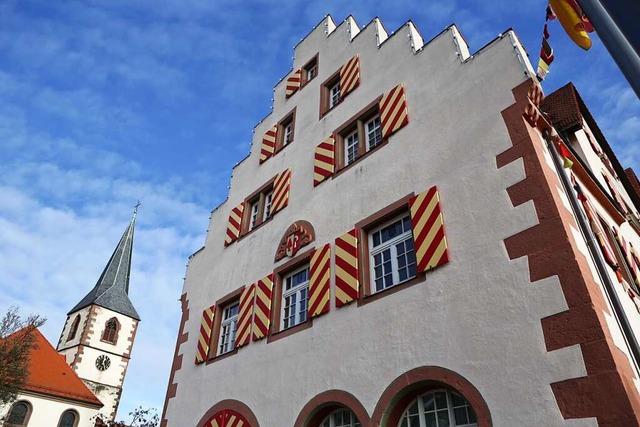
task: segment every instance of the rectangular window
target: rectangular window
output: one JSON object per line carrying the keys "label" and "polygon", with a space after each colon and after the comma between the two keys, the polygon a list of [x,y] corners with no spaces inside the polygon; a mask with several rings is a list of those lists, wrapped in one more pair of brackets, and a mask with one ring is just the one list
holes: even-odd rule
{"label": "rectangular window", "polygon": [[283,277],[282,282],[282,305],[281,320],[282,318],[281,331],[304,322],[307,320],[307,307],[308,297],[309,275],[309,266],[307,265]]}
{"label": "rectangular window", "polygon": [[275,151],[276,153],[281,150],[294,141],[295,131],[295,113],[296,109],[294,108],[290,113],[285,116],[277,125],[278,129],[278,135],[277,135]]}
{"label": "rectangular window", "polygon": [[272,214],[273,191],[274,179],[272,179],[266,184],[246,199],[245,200],[246,206],[245,210],[241,235],[243,235],[249,232],[271,218]]}
{"label": "rectangular window", "polygon": [[371,279],[371,292],[375,293],[404,282],[416,277],[416,259],[414,251],[414,243],[410,216],[406,214],[368,232],[369,259]]}
{"label": "rectangular window", "polygon": [[333,108],[336,105],[340,102],[340,83],[338,82],[329,88],[329,109]]}
{"label": "rectangular window", "polygon": [[249,230],[251,230],[257,225],[259,212],[260,210],[260,205],[259,200],[256,200],[251,206],[251,216],[249,226]]}
{"label": "rectangular window", "polygon": [[375,115],[365,123],[366,141],[366,147],[367,151],[379,145],[382,141],[382,133],[380,117],[379,115]]}
{"label": "rectangular window", "polygon": [[357,129],[344,138],[345,150],[345,162],[347,165],[355,161],[358,157],[358,134]]}
{"label": "rectangular window", "polygon": [[379,108],[376,101],[363,110],[333,133],[337,136],[335,167],[337,171],[351,164],[372,150],[386,142],[382,135],[381,119],[379,113]]}
{"label": "rectangular window", "polygon": [[262,220],[264,221],[268,219],[271,215],[271,210],[272,202],[273,192],[269,192],[265,197],[265,203],[263,216]]}
{"label": "rectangular window", "polygon": [[234,350],[238,319],[239,307],[239,301],[235,301],[224,308],[222,312],[222,319],[220,327],[220,333],[218,341],[218,348],[217,355],[221,355]]}
{"label": "rectangular window", "polygon": [[335,73],[321,85],[320,108],[320,117],[324,116],[329,111],[338,105],[342,100],[340,84],[340,74],[339,71]]}
{"label": "rectangular window", "polygon": [[318,59],[317,54],[313,59],[308,62],[303,68],[302,77],[302,85],[304,85],[310,81],[318,75]]}

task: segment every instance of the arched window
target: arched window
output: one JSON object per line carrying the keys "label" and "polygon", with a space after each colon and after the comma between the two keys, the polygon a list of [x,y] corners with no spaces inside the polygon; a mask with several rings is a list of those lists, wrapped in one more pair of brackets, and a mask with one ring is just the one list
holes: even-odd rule
{"label": "arched window", "polygon": [[20,427],[27,426],[31,412],[32,408],[28,402],[24,401],[17,401],[12,407],[8,417],[7,422],[9,427]]}
{"label": "arched window", "polygon": [[120,326],[118,320],[114,317],[106,322],[104,330],[102,336],[102,340],[116,345],[118,332]]}
{"label": "arched window", "polygon": [[58,427],[76,427],[77,425],[78,417],[76,412],[71,410],[66,410],[62,415],[59,422]]}
{"label": "arched window", "polygon": [[319,427],[361,427],[361,425],[355,414],[350,410],[346,408],[341,408],[331,412],[322,422]]}
{"label": "arched window", "polygon": [[477,427],[476,415],[473,409],[465,398],[452,391],[444,389],[440,389],[423,394],[411,401],[401,416],[398,427]]}
{"label": "arched window", "polygon": [[69,341],[75,338],[80,321],[80,315],[76,315],[76,316],[71,326],[67,341]]}

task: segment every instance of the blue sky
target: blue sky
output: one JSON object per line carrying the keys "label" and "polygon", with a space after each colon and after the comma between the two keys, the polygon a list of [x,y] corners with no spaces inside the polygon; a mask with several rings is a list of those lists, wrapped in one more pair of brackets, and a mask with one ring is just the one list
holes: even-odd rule
{"label": "blue sky", "polygon": [[[535,68],[539,51],[546,2],[521,0],[516,8],[507,0],[393,1],[330,1],[128,0],[41,1],[1,0],[0,5],[0,267],[0,311],[17,304],[24,314],[35,312],[49,317],[42,331],[55,346],[68,310],[94,285],[126,225],[137,199],[143,201],[137,223],[130,296],[142,317],[119,413],[121,418],[137,405],[162,408],[180,315],[179,302],[187,257],[203,244],[210,211],[225,199],[232,166],[244,157],[250,148],[253,126],[269,113],[273,87],[292,67],[293,46],[329,12],[338,24],[351,13],[361,27],[378,15],[390,33],[411,18],[427,41],[453,22],[457,24],[474,52],[506,29],[513,26],[529,52]],[[640,103],[596,36],[592,50],[586,53],[571,43],[556,21],[549,26],[556,59],[543,86],[547,94],[573,80],[623,165],[640,172]]]}

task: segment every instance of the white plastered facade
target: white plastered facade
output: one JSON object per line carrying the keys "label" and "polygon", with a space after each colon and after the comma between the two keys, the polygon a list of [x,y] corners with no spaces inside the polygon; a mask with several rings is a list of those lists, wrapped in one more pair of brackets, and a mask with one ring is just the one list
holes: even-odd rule
{"label": "white plastered facade", "polygon": [[[348,20],[334,28],[329,16],[295,47],[294,71],[319,54],[319,75],[286,101],[284,79],[275,87],[273,112],[256,126],[251,155],[234,168],[228,200],[213,212],[204,248],[189,260],[184,288],[190,314],[184,330],[190,337],[177,351],[183,355],[182,368],[176,372],[177,396],[168,401],[167,418],[169,427],[194,427],[211,406],[224,399],[240,400],[252,410],[262,427],[291,426],[305,404],[319,393],[337,388],[356,396],[370,416],[385,389],[399,376],[420,366],[439,366],[458,373],[474,385],[485,400],[495,426],[595,426],[593,419],[564,421],[549,384],[587,374],[578,346],[547,353],[540,320],[568,308],[556,277],[530,283],[527,258],[510,260],[502,240],[537,224],[538,220],[532,201],[514,208],[505,189],[526,177],[521,160],[498,169],[495,157],[512,145],[500,112],[515,102],[511,90],[529,77],[525,52],[510,32],[471,56],[457,29],[451,27],[421,47],[413,24],[406,24],[378,46],[382,34],[377,19],[353,37]],[[332,297],[330,313],[313,320],[312,327],[276,341],[253,342],[233,356],[205,365],[194,365],[202,310],[230,292],[263,278],[286,260],[274,264],[274,255],[283,232],[296,220],[308,220],[316,231],[315,247],[320,247],[353,228],[355,224],[413,192],[420,193],[435,185],[439,188],[451,262],[427,274],[424,282],[358,307],[355,303],[337,310]],[[333,178],[313,188],[313,149],[365,106],[400,83],[404,83],[410,120],[408,125],[389,138],[388,144]],[[289,205],[261,227],[225,249],[224,242],[229,212],[260,186],[290,166],[292,171]],[[360,55],[361,84],[340,104],[319,120],[320,84],[355,55]],[[262,135],[296,106],[295,141],[262,165],[258,163]],[[332,296],[335,285],[332,273]]]}

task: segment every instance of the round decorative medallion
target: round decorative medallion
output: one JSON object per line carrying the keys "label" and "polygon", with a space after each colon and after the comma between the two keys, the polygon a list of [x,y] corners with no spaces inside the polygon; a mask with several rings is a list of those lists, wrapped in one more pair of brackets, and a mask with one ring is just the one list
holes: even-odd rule
{"label": "round decorative medallion", "polygon": [[110,360],[108,356],[104,355],[101,355],[97,357],[95,364],[97,369],[101,371],[104,371],[108,369],[110,365]]}

